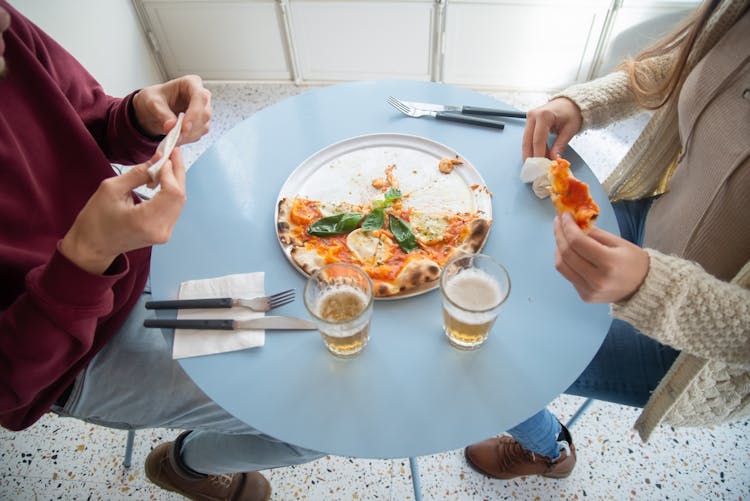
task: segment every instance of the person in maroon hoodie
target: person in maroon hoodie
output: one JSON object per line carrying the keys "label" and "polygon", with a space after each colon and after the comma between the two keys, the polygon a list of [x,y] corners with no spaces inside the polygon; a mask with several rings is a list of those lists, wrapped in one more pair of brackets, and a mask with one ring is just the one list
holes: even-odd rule
{"label": "person in maroon hoodie", "polygon": [[[207,132],[210,118],[210,94],[197,76],[187,76],[142,89],[122,98],[110,97],[70,54],[4,0],[0,2],[0,285],[0,425],[13,431],[27,428],[49,411],[112,427],[128,429],[154,427],[187,429],[177,439],[154,448],[146,462],[146,474],[156,484],[194,499],[269,499],[270,484],[257,470],[309,461],[321,454],[279,442],[236,420],[204,395],[172,359],[166,339],[143,329],[145,288],[149,272],[151,245],[167,242],[185,201],[185,170],[177,147],[159,172],[160,191],[149,201],[140,201],[131,190],[151,182],[146,169],[159,157],[153,154],[160,139],[176,122],[176,113],[186,112],[179,143],[194,142]],[[111,163],[138,164],[122,176],[115,176]]]}

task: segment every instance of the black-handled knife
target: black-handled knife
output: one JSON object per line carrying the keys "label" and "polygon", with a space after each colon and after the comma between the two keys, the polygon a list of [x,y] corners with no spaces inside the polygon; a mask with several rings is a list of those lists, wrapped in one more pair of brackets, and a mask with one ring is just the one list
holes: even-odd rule
{"label": "black-handled knife", "polygon": [[173,300],[151,301],[146,302],[145,308],[150,309],[180,309],[203,308],[231,308],[235,303],[234,299],[229,297],[225,297],[223,298],[184,299]]}
{"label": "black-handled knife", "polygon": [[475,125],[494,128],[501,130],[505,128],[505,123],[500,121],[480,117],[476,116],[466,115],[460,113],[450,112],[429,112],[435,119],[442,120]]}

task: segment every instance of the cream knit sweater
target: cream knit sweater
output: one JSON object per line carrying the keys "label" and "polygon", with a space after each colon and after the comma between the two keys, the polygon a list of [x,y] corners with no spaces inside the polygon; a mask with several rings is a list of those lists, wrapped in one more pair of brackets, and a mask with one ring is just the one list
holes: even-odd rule
{"label": "cream knit sweater", "polygon": [[[661,422],[679,426],[701,426],[717,424],[750,415],[750,262],[746,263],[730,283],[719,280],[694,263],[647,248],[650,258],[650,269],[640,290],[628,301],[612,305],[611,313],[662,343],[680,349],[681,353],[645,406],[634,426],[645,442]],[[612,199],[636,199],[664,192],[681,149],[677,118],[677,92],[673,97],[655,113],[629,152],[603,184]],[[616,72],[588,83],[572,86],[558,95],[569,98],[580,107],[583,117],[583,128],[596,128],[631,115],[640,110],[629,88],[627,74]],[[747,10],[750,0],[727,0],[719,6],[700,35],[688,62],[686,75]],[[672,55],[651,59],[643,68],[646,78],[661,79],[672,64]]]}

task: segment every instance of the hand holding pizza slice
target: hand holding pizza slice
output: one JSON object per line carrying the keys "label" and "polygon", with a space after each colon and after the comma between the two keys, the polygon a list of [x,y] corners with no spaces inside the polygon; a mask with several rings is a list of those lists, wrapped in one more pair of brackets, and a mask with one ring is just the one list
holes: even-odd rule
{"label": "hand holding pizza slice", "polygon": [[559,215],[567,212],[571,213],[577,225],[585,232],[590,230],[599,214],[600,210],[590,194],[588,185],[574,176],[570,169],[570,164],[566,159],[549,160],[545,158],[528,158],[522,167],[521,180],[525,182],[533,182],[533,190],[541,199],[549,195]]}

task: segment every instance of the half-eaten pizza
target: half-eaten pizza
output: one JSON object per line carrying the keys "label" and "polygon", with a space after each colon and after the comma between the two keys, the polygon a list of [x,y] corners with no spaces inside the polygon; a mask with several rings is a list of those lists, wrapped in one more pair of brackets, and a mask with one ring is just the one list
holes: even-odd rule
{"label": "half-eaten pizza", "polygon": [[[429,183],[417,192],[402,192],[396,173],[396,164],[384,166],[383,175],[369,180],[373,196],[359,203],[322,201],[299,196],[281,197],[277,209],[277,232],[282,245],[295,265],[306,274],[311,274],[326,264],[338,262],[356,264],[365,270],[373,281],[375,296],[381,298],[407,296],[436,287],[444,263],[459,253],[474,253],[481,249],[489,232],[491,220],[479,211],[453,211],[425,209],[423,204],[411,204],[412,200],[442,197],[437,183]],[[460,166],[461,160],[444,160],[433,167],[438,176],[451,174],[445,165]],[[486,186],[471,186],[471,190],[486,189]],[[436,186],[433,193],[428,193],[432,186]]]}

